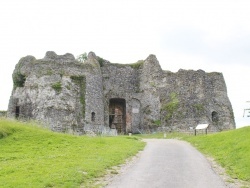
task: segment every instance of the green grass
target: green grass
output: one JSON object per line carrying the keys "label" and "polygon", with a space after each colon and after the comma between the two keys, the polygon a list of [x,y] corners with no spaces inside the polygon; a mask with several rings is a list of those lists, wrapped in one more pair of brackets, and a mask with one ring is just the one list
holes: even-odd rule
{"label": "green grass", "polygon": [[142,150],[145,144],[135,137],[94,137],[78,136],[56,133],[40,128],[31,124],[23,123],[4,119],[0,119],[0,187],[20,187],[66,187],[80,187],[80,184],[90,188],[95,178],[103,176],[107,170],[116,165],[123,163],[125,159],[136,154],[140,150]]}
{"label": "green grass", "polygon": [[160,139],[183,139],[184,137],[188,137],[189,135],[184,134],[176,132],[171,132],[173,133],[166,133],[166,137],[164,137],[164,133],[160,133],[146,134],[136,134],[136,137],[141,138],[149,139],[153,138]]}
{"label": "green grass", "polygon": [[[103,176],[107,170],[116,165],[123,163],[125,159],[135,154],[144,147],[144,143],[139,141],[142,138],[164,138],[163,133],[152,134],[148,135],[138,135],[131,137],[124,136],[114,137],[94,137],[78,136],[56,133],[40,128],[33,124],[21,123],[4,119],[0,119],[0,187],[78,187],[81,185],[91,187],[96,178]],[[185,140],[191,143],[202,152],[212,157],[225,168],[227,172],[232,177],[250,182],[250,127],[245,127],[240,129],[222,132],[214,134],[193,136],[177,133],[167,133],[165,138],[172,138]]]}
{"label": "green grass", "polygon": [[[242,180],[250,182],[250,127],[245,127],[239,129],[221,132],[219,133],[204,135],[206,134],[201,134],[197,136],[184,134],[180,133],[167,133],[166,136],[167,140],[169,138],[180,139],[185,140],[189,142],[199,150],[206,155],[210,156],[218,162],[221,166],[225,168],[227,173],[233,178]],[[156,133],[158,134],[140,135],[136,135],[140,138],[164,138],[163,133]]]}
{"label": "green grass", "polygon": [[208,155],[213,157],[221,166],[225,168],[227,172],[231,177],[247,181],[250,182],[250,127],[245,127],[239,129],[228,131],[202,136],[202,135],[195,137],[184,137],[184,139],[190,142],[202,152]]}

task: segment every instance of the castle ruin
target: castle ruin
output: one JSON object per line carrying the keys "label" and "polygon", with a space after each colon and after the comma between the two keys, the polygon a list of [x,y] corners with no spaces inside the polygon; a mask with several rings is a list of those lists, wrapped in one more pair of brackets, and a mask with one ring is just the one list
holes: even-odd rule
{"label": "castle ruin", "polygon": [[[151,55],[146,59],[133,64],[115,64],[101,58],[90,52],[86,61],[82,62],[77,61],[72,54],[58,55],[54,52],[47,52],[43,59],[37,59],[32,56],[27,56],[20,59],[13,73],[13,90],[10,98],[8,110],[8,116],[11,117],[32,119],[40,121],[49,126],[53,131],[77,133],[82,134],[88,131],[101,132],[116,130],[119,134],[128,133],[149,132],[167,130],[186,130],[200,123],[209,123],[209,130],[218,131],[230,129],[235,129],[235,124],[233,112],[231,104],[227,95],[226,85],[222,73],[217,72],[207,73],[202,70],[195,71],[191,70],[180,70],[175,73],[168,71],[162,70],[160,65],[155,55]],[[168,108],[169,104],[174,103],[172,95],[178,104],[174,109]]]}

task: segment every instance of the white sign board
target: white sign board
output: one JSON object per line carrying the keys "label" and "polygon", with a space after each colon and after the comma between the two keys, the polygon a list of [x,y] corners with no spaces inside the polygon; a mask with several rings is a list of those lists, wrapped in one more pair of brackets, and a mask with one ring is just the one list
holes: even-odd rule
{"label": "white sign board", "polygon": [[137,108],[133,108],[132,111],[132,113],[139,113],[139,109]]}
{"label": "white sign board", "polygon": [[209,125],[210,124],[198,124],[195,129],[197,130],[200,129],[207,129]]}

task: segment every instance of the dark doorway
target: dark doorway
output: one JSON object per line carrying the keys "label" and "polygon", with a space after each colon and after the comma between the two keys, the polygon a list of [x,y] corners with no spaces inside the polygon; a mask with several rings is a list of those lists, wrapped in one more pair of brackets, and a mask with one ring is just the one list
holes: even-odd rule
{"label": "dark doorway", "polygon": [[115,98],[111,99],[110,98],[109,109],[109,127],[112,129],[116,129],[118,133],[125,133],[126,131],[126,104],[125,99]]}
{"label": "dark doorway", "polygon": [[20,114],[20,107],[18,106],[16,106],[15,113],[15,118],[18,119]]}
{"label": "dark doorway", "polygon": [[219,119],[218,114],[216,111],[213,111],[212,114],[212,120],[214,123],[218,123]]}

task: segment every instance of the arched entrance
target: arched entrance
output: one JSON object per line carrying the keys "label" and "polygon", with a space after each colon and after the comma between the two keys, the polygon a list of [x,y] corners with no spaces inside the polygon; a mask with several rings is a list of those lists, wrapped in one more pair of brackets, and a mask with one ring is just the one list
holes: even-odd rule
{"label": "arched entrance", "polygon": [[118,133],[125,133],[126,131],[126,103],[125,99],[119,98],[111,98],[109,102],[109,127],[112,129],[116,129]]}

